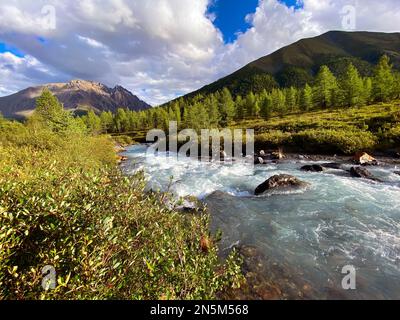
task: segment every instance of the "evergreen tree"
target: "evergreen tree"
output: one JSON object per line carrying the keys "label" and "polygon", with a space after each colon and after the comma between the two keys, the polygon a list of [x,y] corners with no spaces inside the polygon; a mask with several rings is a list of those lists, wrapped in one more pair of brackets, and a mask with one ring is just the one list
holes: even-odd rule
{"label": "evergreen tree", "polygon": [[235,103],[236,107],[236,111],[235,118],[238,120],[243,120],[245,117],[246,111],[245,102],[239,94],[236,98]]}
{"label": "evergreen tree", "polygon": [[360,106],[365,104],[364,95],[364,86],[363,79],[359,75],[359,73],[355,66],[351,63],[350,63],[341,82],[341,89],[343,90],[344,98],[344,104],[349,107]]}
{"label": "evergreen tree", "polygon": [[308,111],[312,109],[313,107],[313,90],[307,83],[301,92],[300,106],[303,111]]}
{"label": "evergreen tree", "polygon": [[291,111],[293,111],[296,109],[297,101],[297,90],[293,87],[292,87],[285,90],[286,108]]}
{"label": "evergreen tree", "polygon": [[248,93],[245,100],[245,113],[247,117],[251,117],[255,116],[255,107],[256,99],[254,94],[253,93],[253,92]]}
{"label": "evergreen tree", "polygon": [[334,94],[337,87],[337,82],[335,77],[327,66],[322,66],[317,74],[313,93],[314,103],[319,107],[324,108],[332,106],[332,102],[334,101]]}
{"label": "evergreen tree", "polygon": [[97,116],[93,110],[89,110],[89,111],[85,117],[83,117],[83,119],[87,128],[90,133],[95,134],[99,134],[102,128],[101,125],[101,119]]}
{"label": "evergreen tree", "polygon": [[221,119],[223,123],[223,125],[227,125],[233,120],[235,113],[235,104],[233,100],[232,96],[230,92],[226,87],[222,91],[220,98],[220,107]]}
{"label": "evergreen tree", "polygon": [[120,133],[125,132],[126,132],[129,124],[129,122],[125,109],[119,108],[114,118],[114,125],[115,131]]}
{"label": "evergreen tree", "polygon": [[215,98],[214,95],[211,94],[207,101],[208,115],[210,127],[214,128],[218,128],[219,124],[221,120],[221,116],[219,111],[218,108],[218,103]]}
{"label": "evergreen tree", "polygon": [[265,120],[269,120],[271,118],[272,110],[272,101],[271,96],[265,93],[264,93],[261,101],[260,112],[261,117],[265,119]]}
{"label": "evergreen tree", "polygon": [[273,89],[271,93],[272,106],[273,110],[280,114],[281,116],[287,113],[285,95],[282,90],[278,89]]}
{"label": "evergreen tree", "polygon": [[363,79],[363,97],[364,101],[366,104],[370,104],[371,103],[373,99],[372,92],[372,80],[370,77],[366,77],[368,78]]}
{"label": "evergreen tree", "polygon": [[37,122],[42,124],[51,130],[60,133],[72,128],[74,125],[74,120],[70,112],[65,111],[62,105],[54,95],[46,87],[42,93],[36,100],[36,107],[31,122]]}
{"label": "evergreen tree", "polygon": [[394,85],[394,76],[392,72],[392,66],[387,55],[383,55],[379,61],[375,69],[375,73],[373,81],[373,96],[375,101],[383,102],[387,102],[393,97]]}
{"label": "evergreen tree", "polygon": [[101,126],[103,132],[108,133],[112,131],[113,118],[113,114],[109,111],[107,112],[103,112],[100,114],[100,118]]}
{"label": "evergreen tree", "polygon": [[393,96],[395,99],[399,99],[400,97],[400,72],[399,74],[398,72],[394,74],[394,80],[395,78],[394,85],[394,92]]}

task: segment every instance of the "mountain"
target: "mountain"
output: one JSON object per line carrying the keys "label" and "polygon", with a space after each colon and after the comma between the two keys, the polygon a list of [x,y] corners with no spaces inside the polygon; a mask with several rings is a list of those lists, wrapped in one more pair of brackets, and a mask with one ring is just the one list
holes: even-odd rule
{"label": "mountain", "polygon": [[110,88],[100,83],[96,82],[80,80],[73,80],[67,83],[55,83],[32,87],[23,90],[19,92],[6,97],[0,97],[0,111],[5,117],[14,118],[22,118],[27,116],[32,112],[35,107],[35,100],[42,92],[44,88],[48,88],[60,101],[66,109],[72,110],[78,113],[91,109],[97,112],[106,111],[115,111],[119,108],[127,108],[133,110],[141,110],[150,108],[151,106],[134,95],[131,92],[120,86]]}
{"label": "mountain", "polygon": [[283,48],[271,54],[254,61],[237,71],[188,95],[188,98],[200,93],[204,94],[214,92],[227,87],[233,94],[245,94],[251,91],[257,91],[277,85],[284,87],[294,86],[299,87],[310,81],[322,65],[328,65],[337,76],[344,71],[345,61],[352,62],[363,75],[371,75],[374,66],[383,54],[388,54],[395,68],[400,70],[400,33],[351,32],[332,31],[313,38],[304,39]]}

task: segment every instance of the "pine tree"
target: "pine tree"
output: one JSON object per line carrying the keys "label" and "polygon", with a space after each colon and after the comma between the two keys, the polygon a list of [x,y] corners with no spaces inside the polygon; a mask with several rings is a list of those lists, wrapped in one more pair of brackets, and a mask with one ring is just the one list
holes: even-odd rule
{"label": "pine tree", "polygon": [[246,112],[245,107],[245,102],[239,94],[236,98],[235,102],[236,108],[235,118],[238,120],[243,120],[245,117]]}
{"label": "pine tree", "polygon": [[255,106],[256,100],[255,96],[253,92],[251,92],[246,96],[245,103],[246,116],[248,117],[252,117],[255,116]]}
{"label": "pine tree", "polygon": [[272,110],[272,101],[271,96],[265,93],[261,101],[260,112],[261,117],[265,119],[265,120],[269,120],[271,118]]}
{"label": "pine tree", "polygon": [[394,85],[394,92],[393,96],[395,99],[399,99],[400,97],[400,72],[399,74],[398,72],[394,74],[394,80],[395,78]]}
{"label": "pine tree", "polygon": [[334,94],[337,87],[337,82],[335,77],[327,66],[322,66],[316,77],[316,83],[314,87],[313,97],[314,99],[314,103],[320,107],[324,108],[331,107],[334,99]]}
{"label": "pine tree", "polygon": [[100,133],[101,129],[101,121],[99,117],[97,116],[93,110],[89,110],[89,111],[85,117],[83,119],[86,125],[89,132],[93,134],[97,134]]}
{"label": "pine tree", "polygon": [[221,120],[221,116],[219,111],[218,108],[218,103],[214,96],[214,95],[211,94],[206,103],[207,105],[208,110],[209,124],[211,128],[218,128],[219,125]]}
{"label": "pine tree", "polygon": [[292,87],[285,90],[286,108],[291,111],[293,111],[296,109],[297,103],[297,90],[293,87]]}
{"label": "pine tree", "polygon": [[373,96],[375,101],[382,102],[386,102],[390,100],[393,96],[394,86],[394,76],[392,70],[392,66],[387,55],[383,55],[379,61],[375,69],[375,75],[373,81]]}
{"label": "pine tree", "polygon": [[306,84],[301,93],[301,97],[300,101],[301,109],[304,111],[308,111],[312,109],[313,107],[313,89],[307,84]]}
{"label": "pine tree", "polygon": [[373,99],[372,94],[372,79],[369,77],[363,79],[363,98],[366,104],[370,104],[371,103]]}
{"label": "pine tree", "polygon": [[36,106],[33,117],[30,122],[35,122],[41,123],[45,126],[51,130],[55,132],[62,132],[73,126],[74,120],[70,112],[65,111],[62,105],[56,97],[46,87],[42,93],[36,100]]}
{"label": "pine tree", "polygon": [[114,118],[114,125],[116,132],[120,132],[119,133],[127,131],[128,125],[129,123],[127,115],[125,111],[125,109],[119,108]]}
{"label": "pine tree", "polygon": [[228,125],[233,120],[235,113],[235,104],[233,100],[232,96],[230,92],[226,87],[222,91],[220,98],[220,108],[221,120],[223,124],[224,125]]}
{"label": "pine tree", "polygon": [[108,133],[112,131],[113,115],[110,111],[106,112],[102,112],[100,115],[100,117],[101,127],[103,132]]}
{"label": "pine tree", "polygon": [[271,93],[272,107],[274,111],[278,112],[281,116],[287,113],[285,95],[282,90],[278,89],[273,89]]}
{"label": "pine tree", "polygon": [[341,86],[340,86],[343,91],[344,97],[344,104],[349,107],[360,106],[365,104],[364,95],[363,96],[364,86],[363,79],[359,75],[357,68],[351,63],[350,63],[343,78],[341,82]]}

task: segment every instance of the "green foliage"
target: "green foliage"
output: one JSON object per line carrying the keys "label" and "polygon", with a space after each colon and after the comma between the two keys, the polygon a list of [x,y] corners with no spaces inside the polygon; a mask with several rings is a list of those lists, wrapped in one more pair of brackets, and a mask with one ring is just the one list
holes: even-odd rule
{"label": "green foliage", "polygon": [[[77,120],[59,130],[58,123],[60,111],[49,94],[45,93],[40,100],[36,117],[25,125],[0,119],[0,299],[215,299],[221,291],[239,286],[243,279],[241,275],[238,255],[233,252],[225,262],[220,261],[215,243],[209,233],[208,214],[201,210],[192,215],[184,215],[166,208],[165,201],[167,194],[146,193],[143,173],[127,178],[116,166],[115,142],[108,137],[96,134],[98,121],[90,135],[85,131],[76,131]],[[55,290],[44,291],[41,285],[43,277],[42,268],[47,265],[55,267],[57,282]],[[127,112],[120,111],[117,125],[129,125]],[[92,129],[92,119],[102,119],[93,114],[89,114],[84,121]],[[203,237],[209,238],[210,246],[205,250],[201,248],[200,243]],[[118,137],[119,141],[126,141],[126,137]]]}
{"label": "green foliage", "polygon": [[313,105],[313,91],[311,87],[310,87],[307,83],[301,93],[301,97],[300,101],[301,109],[304,111],[308,111],[312,109]]}
{"label": "green foliage", "polygon": [[392,70],[392,66],[390,63],[388,56],[385,55],[381,57],[375,70],[375,74],[373,80],[373,94],[375,101],[381,101],[386,102],[393,98],[394,94],[393,95],[394,83],[394,76]]}
{"label": "green foliage", "polygon": [[56,97],[47,89],[44,89],[40,97],[36,101],[36,107],[35,111],[33,115],[29,120],[32,125],[37,126],[42,126],[42,127],[57,133],[62,133],[66,134],[68,130],[69,131],[82,131],[83,128],[79,122],[75,121],[71,113],[64,110],[63,107]]}
{"label": "green foliage", "polygon": [[332,73],[327,66],[322,66],[319,72],[316,77],[313,96],[314,98],[314,103],[320,107],[324,108],[333,106],[334,97],[334,93],[337,88],[337,81],[335,77]]}
{"label": "green foliage", "polygon": [[341,82],[341,87],[344,92],[344,96],[345,104],[350,107],[365,105],[364,85],[363,80],[359,75],[358,71],[353,64],[349,64],[348,68],[342,81]]}
{"label": "green foliage", "polygon": [[[82,167],[69,159],[62,158],[59,150],[52,152],[38,152],[29,148],[1,148],[0,195],[0,297],[10,299],[213,299],[218,292],[226,287],[238,285],[240,278],[235,262],[232,267],[219,263],[215,246],[206,254],[200,250],[200,237],[208,233],[208,215],[184,216],[166,209],[158,196],[144,194],[144,181],[141,175],[130,178],[123,177],[119,172],[100,165]],[[55,267],[58,282],[55,291],[44,292],[41,286],[41,269],[47,264]]]}
{"label": "green foliage", "polygon": [[371,150],[377,145],[377,138],[370,132],[363,131],[359,130],[355,131],[345,130],[337,130],[325,129],[319,128],[321,129],[311,129],[299,132],[293,136],[293,142],[304,150],[313,152],[317,150],[320,152],[337,152],[345,154],[351,154],[361,150]]}

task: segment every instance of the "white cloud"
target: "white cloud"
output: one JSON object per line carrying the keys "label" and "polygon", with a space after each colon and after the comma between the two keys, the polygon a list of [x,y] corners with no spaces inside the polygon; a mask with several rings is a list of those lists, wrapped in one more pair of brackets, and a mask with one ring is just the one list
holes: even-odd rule
{"label": "white cloud", "polygon": [[[346,5],[354,5],[356,9],[356,30],[399,31],[400,5],[399,0],[334,0],[303,0],[303,9],[288,8],[276,0],[261,0],[256,11],[247,17],[252,27],[238,36],[238,40],[231,44],[224,44],[221,32],[213,25],[213,16],[206,12],[211,0],[73,0],[69,1],[55,0],[5,0],[0,3],[0,39],[26,53],[24,58],[2,54],[0,61],[0,96],[28,86],[49,81],[64,81],[74,78],[79,78],[100,81],[110,86],[121,84],[150,103],[157,104],[193,90],[231,72],[249,62],[302,38],[316,35],[332,29],[342,30],[342,8]],[[56,29],[46,28],[46,21],[49,17],[42,13],[42,8],[47,5],[54,6],[56,15]],[[37,40],[38,35],[45,38],[45,42]]]}

